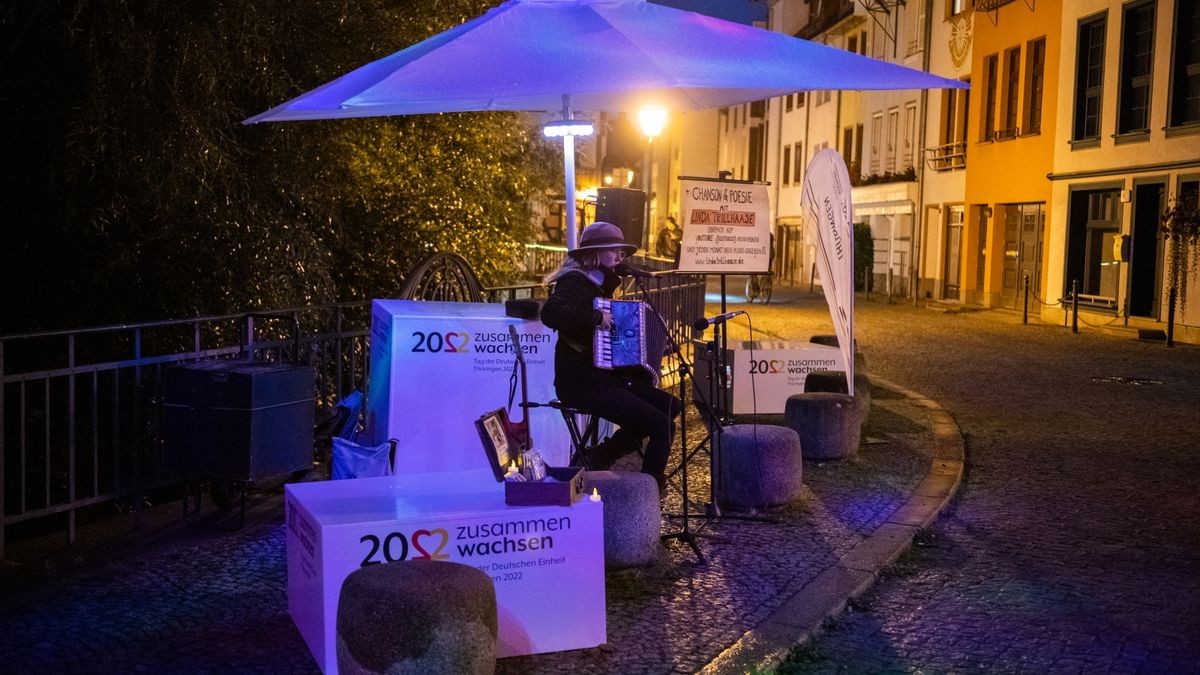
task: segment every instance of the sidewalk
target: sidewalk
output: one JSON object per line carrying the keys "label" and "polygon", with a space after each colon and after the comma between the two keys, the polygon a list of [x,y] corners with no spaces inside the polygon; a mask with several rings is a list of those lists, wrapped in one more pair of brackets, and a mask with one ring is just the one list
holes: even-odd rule
{"label": "sidewalk", "polygon": [[[918,394],[877,379],[862,446],[857,457],[837,463],[804,462],[804,491],[798,501],[770,512],[773,523],[728,518],[710,522],[692,519],[692,528],[725,538],[699,540],[708,564],[700,564],[688,546],[671,544],[651,567],[606,574],[608,644],[599,648],[500,660],[497,673],[604,672],[740,672],[777,663],[793,646],[808,639],[826,617],[838,613],[908,547],[915,532],[933,519],[955,491],[962,472],[962,441],[947,413]],[[288,616],[281,490],[254,495],[246,527],[237,532],[216,532],[183,525],[180,505],[161,506],[145,517],[144,536],[130,535],[117,546],[84,547],[24,565],[5,565],[0,620],[8,627],[0,639],[8,670],[120,672],[316,672],[316,665]],[[694,507],[701,512],[709,497],[707,456],[701,451],[689,466]],[[784,297],[780,304],[763,313],[762,330],[779,335],[797,324]],[[701,426],[694,413],[689,422],[689,448],[700,442]],[[681,512],[680,496],[672,490],[663,508],[666,513]],[[664,518],[663,533],[677,530],[678,520]],[[562,589],[564,602],[570,602],[571,589]]]}

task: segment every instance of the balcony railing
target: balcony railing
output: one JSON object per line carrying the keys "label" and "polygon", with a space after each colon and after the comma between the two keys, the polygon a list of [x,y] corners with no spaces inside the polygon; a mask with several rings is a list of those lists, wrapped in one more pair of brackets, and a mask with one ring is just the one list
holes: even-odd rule
{"label": "balcony railing", "polygon": [[1020,136],[1020,127],[1012,127],[1014,128],[998,129],[993,132],[992,140],[998,142],[1012,140]]}
{"label": "balcony railing", "polygon": [[965,168],[965,157],[966,143],[958,142],[923,149],[927,167],[934,171],[945,171]]}

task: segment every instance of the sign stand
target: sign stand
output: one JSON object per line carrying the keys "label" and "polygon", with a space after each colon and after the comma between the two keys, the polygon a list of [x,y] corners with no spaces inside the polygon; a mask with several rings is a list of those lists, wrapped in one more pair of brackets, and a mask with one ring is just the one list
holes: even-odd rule
{"label": "sign stand", "polygon": [[[710,177],[680,176],[682,201],[681,210],[683,225],[679,271],[720,276],[720,314],[727,313],[727,275],[770,270],[769,183],[731,179],[732,172],[720,171],[716,180]],[[710,500],[704,511],[705,522],[699,529],[722,516],[716,497],[721,476],[716,463],[720,457],[723,427],[732,422],[732,394],[727,361],[728,331],[718,322],[713,324],[712,355],[710,359],[708,437],[682,459],[684,466],[706,442],[710,448]],[[753,516],[742,516],[747,519],[758,519]],[[689,506],[685,499],[684,510]]]}

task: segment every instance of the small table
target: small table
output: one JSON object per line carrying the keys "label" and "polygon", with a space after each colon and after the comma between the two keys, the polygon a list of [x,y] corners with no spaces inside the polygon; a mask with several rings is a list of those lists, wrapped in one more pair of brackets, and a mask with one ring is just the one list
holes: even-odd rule
{"label": "small table", "polygon": [[293,484],[285,485],[285,515],[287,547],[289,612],[323,672],[336,673],[336,619],[338,598],[343,580],[360,566],[412,559],[447,560],[475,566],[494,578],[498,611],[497,658],[591,647],[606,643],[606,631],[602,503],[584,497],[571,506],[510,507],[505,504],[503,487],[486,468],[480,470]]}

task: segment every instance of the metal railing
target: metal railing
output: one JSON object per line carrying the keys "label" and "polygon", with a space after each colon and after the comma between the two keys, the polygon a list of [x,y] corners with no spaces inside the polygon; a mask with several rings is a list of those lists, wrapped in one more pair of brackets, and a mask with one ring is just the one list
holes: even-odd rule
{"label": "metal railing", "polygon": [[923,149],[927,167],[934,171],[944,171],[965,168],[965,156],[966,144],[962,142],[957,142]]}
{"label": "metal railing", "polygon": [[[7,526],[64,513],[68,541],[74,542],[78,510],[151,491],[179,482],[166,468],[160,433],[163,370],[176,364],[206,359],[232,359],[243,353],[243,329],[254,332],[254,322],[239,314],[2,337],[0,343],[0,501],[3,505],[0,551],[2,559]],[[368,363],[369,302],[257,312],[259,338],[249,347],[259,359],[270,361],[299,360],[315,367],[317,407],[325,409],[355,388],[365,388]],[[292,323],[301,325],[299,344],[292,342]],[[141,500],[133,500],[133,509],[139,508]]]}
{"label": "metal railing", "polygon": [[[315,367],[318,417],[355,389],[366,392],[369,370],[371,304],[366,301],[254,313],[253,320],[239,314],[0,337],[0,559],[4,558],[5,539],[9,527],[52,516],[64,516],[66,521],[39,529],[66,533],[68,542],[75,542],[78,513],[89,507],[129,501],[129,508],[140,509],[143,496],[155,490],[183,485],[165,463],[160,417],[164,369],[196,360],[237,358],[242,352],[244,335],[251,331],[253,355],[263,361],[301,361]],[[690,350],[691,320],[704,314],[704,276],[667,273],[643,281],[645,293],[631,289],[629,296],[649,299],[663,313],[678,344]],[[538,282],[482,288],[487,301],[545,296],[545,288]],[[527,273],[539,276],[559,265],[566,250],[539,247],[527,251]],[[651,269],[661,269],[667,262],[648,258],[638,262]],[[294,323],[299,325],[299,343],[292,341]]]}

